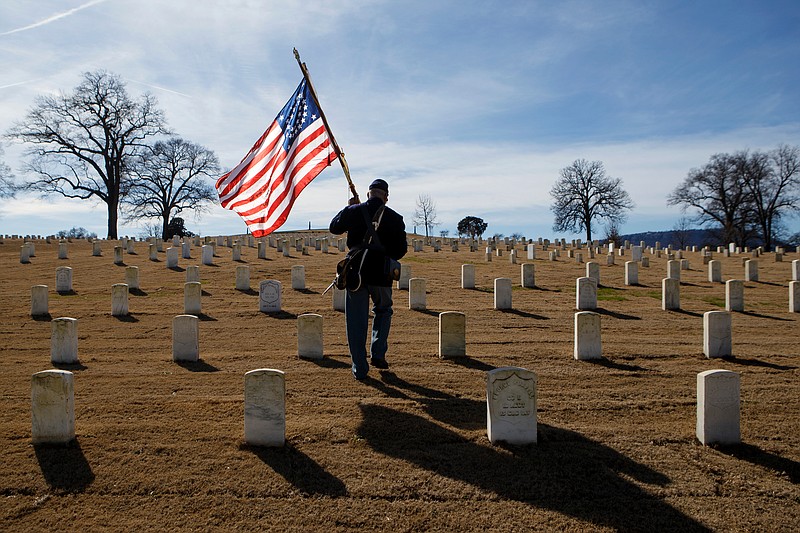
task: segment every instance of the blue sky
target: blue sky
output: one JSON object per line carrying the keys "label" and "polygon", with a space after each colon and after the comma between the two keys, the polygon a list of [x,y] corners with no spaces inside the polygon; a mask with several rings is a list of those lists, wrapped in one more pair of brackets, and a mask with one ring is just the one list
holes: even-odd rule
{"label": "blue sky", "polygon": [[[235,166],[283,106],[302,77],[291,51],[297,47],[308,67],[334,134],[345,152],[356,186],[362,194],[375,176],[390,182],[390,204],[404,216],[410,230],[418,195],[427,194],[434,200],[442,229],[452,230],[464,215],[481,216],[489,225],[487,233],[553,237],[550,190],[560,170],[578,158],[603,161],[609,175],[620,178],[636,205],[622,232],[670,229],[681,216],[679,209],[666,206],[665,197],[695,168],[706,164],[712,154],[747,149],[771,149],[782,143],[800,146],[800,3],[795,1],[419,1],[95,0],[21,1],[0,3],[0,132],[22,118],[37,95],[73,90],[84,71],[105,69],[123,77],[131,94],[154,93],[175,132],[216,152],[224,168]],[[0,208],[0,233],[52,233],[78,225],[105,236],[105,205],[83,201],[23,196]],[[283,229],[324,227],[348,198],[342,170],[337,164],[324,171],[302,194]],[[242,233],[245,227],[236,214],[216,205],[199,219],[187,218],[188,228],[206,234]],[[18,170],[22,147],[4,142],[5,163]],[[120,234],[139,235],[139,226],[121,224]]]}

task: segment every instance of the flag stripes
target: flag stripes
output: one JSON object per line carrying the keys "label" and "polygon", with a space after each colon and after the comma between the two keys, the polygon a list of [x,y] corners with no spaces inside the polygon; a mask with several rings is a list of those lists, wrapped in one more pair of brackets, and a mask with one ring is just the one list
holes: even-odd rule
{"label": "flag stripes", "polygon": [[242,217],[253,235],[257,238],[271,233],[285,222],[298,195],[316,176],[336,159],[329,136],[317,107],[310,95],[305,78],[292,97],[276,118],[243,159],[236,167],[217,181],[216,186],[222,207],[232,210]]}

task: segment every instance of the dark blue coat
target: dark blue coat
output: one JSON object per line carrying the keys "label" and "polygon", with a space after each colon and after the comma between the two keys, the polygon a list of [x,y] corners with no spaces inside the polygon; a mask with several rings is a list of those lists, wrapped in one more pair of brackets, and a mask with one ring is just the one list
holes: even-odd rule
{"label": "dark blue coat", "polygon": [[[403,217],[390,208],[385,206],[381,223],[377,231],[382,247],[371,246],[361,272],[365,284],[386,286],[391,284],[386,282],[383,276],[386,255],[396,260],[400,259],[407,253],[407,241]],[[345,207],[332,219],[329,229],[331,233],[338,235],[347,232],[347,245],[350,249],[363,245],[367,228],[362,211],[361,205],[367,206],[370,221],[383,203],[380,198],[372,197],[362,204],[358,204]]]}

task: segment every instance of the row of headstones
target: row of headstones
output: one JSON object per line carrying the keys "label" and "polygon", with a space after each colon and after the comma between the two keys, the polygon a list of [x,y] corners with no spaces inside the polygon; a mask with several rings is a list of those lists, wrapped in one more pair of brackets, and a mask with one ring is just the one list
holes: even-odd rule
{"label": "row of headstones", "polygon": [[[172,352],[173,361],[196,362],[200,360],[200,320],[196,314],[184,314],[173,317]],[[78,349],[78,319],[70,317],[61,317],[51,320],[51,347],[50,352],[51,362],[55,364],[75,364],[79,362]],[[444,358],[466,356],[466,314],[458,312],[442,312],[439,316],[439,357]],[[305,359],[321,360],[324,356],[323,318],[320,314],[308,313],[297,316],[298,356]]]}
{"label": "row of headstones", "polygon": [[[504,442],[515,445],[532,444],[538,442],[537,397],[537,378],[535,373],[524,368],[506,367],[488,371],[486,380],[487,436],[492,444]],[[740,443],[740,374],[730,371],[718,369],[697,373],[696,390],[696,436],[703,445]],[[256,446],[280,447],[285,444],[286,422],[286,396],[285,375],[283,371],[272,369],[255,369],[244,374],[244,439],[247,445]],[[56,444],[67,443],[75,439],[74,373],[64,370],[46,370],[32,375],[32,443],[37,444]]]}

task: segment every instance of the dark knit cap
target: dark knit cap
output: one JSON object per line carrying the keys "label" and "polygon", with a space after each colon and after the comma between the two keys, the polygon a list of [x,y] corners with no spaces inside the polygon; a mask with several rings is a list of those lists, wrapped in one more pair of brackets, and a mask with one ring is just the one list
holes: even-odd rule
{"label": "dark knit cap", "polygon": [[376,179],[370,184],[369,188],[370,190],[375,189],[379,189],[385,191],[388,195],[388,184],[385,180],[378,178],[380,179]]}

